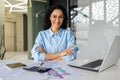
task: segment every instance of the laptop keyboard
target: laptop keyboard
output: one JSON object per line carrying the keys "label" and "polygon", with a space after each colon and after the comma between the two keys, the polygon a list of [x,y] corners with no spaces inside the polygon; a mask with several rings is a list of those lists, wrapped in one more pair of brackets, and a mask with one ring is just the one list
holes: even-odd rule
{"label": "laptop keyboard", "polygon": [[86,67],[93,68],[100,66],[103,60],[100,59],[95,61],[82,65],[82,67]]}

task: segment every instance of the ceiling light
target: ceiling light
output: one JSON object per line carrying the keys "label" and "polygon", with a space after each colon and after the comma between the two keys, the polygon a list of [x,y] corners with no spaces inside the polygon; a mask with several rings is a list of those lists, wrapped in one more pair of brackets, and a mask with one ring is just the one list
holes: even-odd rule
{"label": "ceiling light", "polygon": [[18,12],[27,13],[27,6],[28,0],[4,0],[5,2],[5,8],[8,8],[9,10],[9,12]]}

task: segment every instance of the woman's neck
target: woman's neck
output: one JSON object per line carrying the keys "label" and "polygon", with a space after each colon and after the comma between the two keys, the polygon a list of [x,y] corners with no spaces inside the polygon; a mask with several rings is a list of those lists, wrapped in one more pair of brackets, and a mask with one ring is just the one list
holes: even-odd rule
{"label": "woman's neck", "polygon": [[53,33],[57,33],[59,30],[60,29],[55,28],[51,28],[51,29]]}

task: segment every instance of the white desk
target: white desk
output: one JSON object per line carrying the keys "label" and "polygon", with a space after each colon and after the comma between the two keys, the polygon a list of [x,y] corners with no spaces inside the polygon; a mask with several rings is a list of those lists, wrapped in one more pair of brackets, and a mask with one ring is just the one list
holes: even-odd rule
{"label": "white desk", "polygon": [[[70,70],[71,75],[65,76],[65,77],[61,79],[61,78],[52,77],[48,79],[49,76],[45,76],[48,74],[46,73],[42,74],[37,72],[32,72],[26,71],[22,69],[17,71],[17,72],[12,71],[8,73],[6,72],[8,71],[4,66],[5,64],[9,62],[9,63],[12,62],[19,62],[17,61],[4,60],[2,61],[1,59],[0,64],[0,80],[120,80],[120,62],[119,60],[118,64],[104,71],[99,73],[86,70],[79,69],[70,67],[66,65],[64,61],[64,63],[62,62],[61,62],[56,65],[64,68],[65,66],[67,70]],[[26,64],[30,64],[34,62],[30,60],[26,61],[18,61]],[[4,72],[3,70],[4,68]]]}

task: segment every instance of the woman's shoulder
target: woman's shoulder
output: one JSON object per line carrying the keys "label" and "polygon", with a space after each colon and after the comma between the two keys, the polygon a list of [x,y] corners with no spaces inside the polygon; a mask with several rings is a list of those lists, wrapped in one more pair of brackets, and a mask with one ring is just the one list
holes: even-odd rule
{"label": "woman's shoulder", "polygon": [[66,29],[62,29],[63,31],[67,33],[71,33],[72,32],[71,29],[67,29],[69,28]]}
{"label": "woman's shoulder", "polygon": [[48,28],[47,30],[43,30],[39,31],[39,34],[43,34],[47,32],[48,32]]}

